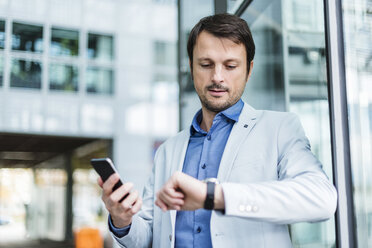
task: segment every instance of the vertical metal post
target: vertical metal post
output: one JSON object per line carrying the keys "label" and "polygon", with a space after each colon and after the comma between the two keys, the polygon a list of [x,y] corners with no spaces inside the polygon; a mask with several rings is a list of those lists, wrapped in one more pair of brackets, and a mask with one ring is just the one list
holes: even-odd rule
{"label": "vertical metal post", "polygon": [[67,175],[66,194],[66,198],[65,223],[65,241],[69,242],[73,240],[73,234],[72,230],[73,220],[73,205],[72,201],[73,197],[73,175],[72,158],[72,154],[73,153],[69,152],[65,154],[65,167]]}
{"label": "vertical metal post", "polygon": [[227,0],[214,0],[214,6],[215,14],[227,13]]}
{"label": "vertical metal post", "polygon": [[349,133],[347,103],[346,85],[343,30],[342,15],[342,5],[341,0],[328,1],[324,0],[325,16],[325,26],[328,76],[330,120],[331,125],[332,155],[334,168],[333,169],[334,180],[338,191],[338,206],[336,214],[336,233],[337,247],[346,248],[357,247],[357,242],[355,234],[355,224],[352,188],[351,167]]}
{"label": "vertical metal post", "polygon": [[183,83],[182,81],[183,79],[181,67],[182,67],[181,62],[181,55],[182,43],[181,45],[182,39],[182,18],[181,20],[182,15],[181,14],[182,10],[181,3],[182,5],[182,0],[178,0],[178,5],[177,3],[178,9],[178,32],[177,51],[177,58],[178,74],[179,94],[179,102],[178,106],[179,116],[179,130],[180,132],[183,128],[182,124],[183,122],[182,114],[183,98]]}

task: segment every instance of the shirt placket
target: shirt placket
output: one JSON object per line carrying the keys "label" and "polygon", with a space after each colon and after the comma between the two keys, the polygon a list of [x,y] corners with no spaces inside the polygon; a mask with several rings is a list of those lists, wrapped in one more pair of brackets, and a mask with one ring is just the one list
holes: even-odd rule
{"label": "shirt placket", "polygon": [[[218,117],[214,119],[212,126],[208,133],[206,133],[204,138],[201,156],[200,162],[198,168],[198,180],[202,180],[206,179],[208,170],[208,155],[212,145],[212,136],[216,127],[219,123],[220,118]],[[199,247],[201,237],[202,237],[209,227],[206,221],[207,221],[209,213],[205,212],[208,210],[201,209],[196,211],[195,210],[194,221],[194,247]]]}

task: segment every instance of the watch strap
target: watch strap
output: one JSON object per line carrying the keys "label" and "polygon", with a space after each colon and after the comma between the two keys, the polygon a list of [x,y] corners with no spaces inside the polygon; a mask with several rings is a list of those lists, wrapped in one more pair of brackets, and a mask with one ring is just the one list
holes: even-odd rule
{"label": "watch strap", "polygon": [[215,186],[216,184],[217,183],[208,181],[207,184],[207,192],[206,199],[204,203],[204,209],[211,210],[215,209],[214,208],[214,200]]}

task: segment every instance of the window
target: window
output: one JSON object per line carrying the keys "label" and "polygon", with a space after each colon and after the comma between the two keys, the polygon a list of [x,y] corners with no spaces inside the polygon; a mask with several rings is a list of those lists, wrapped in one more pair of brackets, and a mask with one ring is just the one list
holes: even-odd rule
{"label": "window", "polygon": [[78,90],[78,68],[74,66],[68,65],[55,64],[51,64],[49,67],[49,77],[50,87],[49,85],[50,90],[76,91]]}
{"label": "window", "polygon": [[13,23],[12,46],[12,50],[24,51],[31,52],[36,52],[41,53],[43,50],[43,27],[41,26],[25,24],[17,23]]}
{"label": "window", "polygon": [[113,37],[108,35],[102,35],[88,33],[88,46],[87,55],[89,59],[94,59],[104,61],[109,61],[113,60]]}
{"label": "window", "polygon": [[154,59],[154,63],[157,65],[176,65],[176,45],[168,42],[162,41],[155,41],[154,46],[154,52],[155,54]]}
{"label": "window", "polygon": [[10,85],[11,87],[34,88],[40,89],[41,87],[41,63],[32,61],[18,59],[14,59],[12,60],[11,69],[11,80]]}
{"label": "window", "polygon": [[354,214],[356,222],[356,240],[359,247],[372,247],[372,182],[371,178],[372,174],[372,85],[372,1],[358,1],[342,0],[343,20],[346,84],[350,144],[351,162],[352,184],[354,204]]}
{"label": "window", "polygon": [[79,32],[77,31],[62,29],[56,28],[52,28],[51,35],[51,41],[50,54],[54,56],[78,56],[79,52]]}
{"label": "window", "polygon": [[110,69],[106,69],[95,67],[88,67],[86,75],[86,82],[87,92],[90,93],[113,94],[113,71]]}
{"label": "window", "polygon": [[4,49],[5,47],[5,21],[0,20],[0,49]]}

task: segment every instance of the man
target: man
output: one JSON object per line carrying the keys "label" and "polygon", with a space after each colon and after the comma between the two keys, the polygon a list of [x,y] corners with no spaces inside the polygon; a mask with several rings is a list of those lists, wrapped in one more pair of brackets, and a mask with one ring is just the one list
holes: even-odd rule
{"label": "man", "polygon": [[[320,163],[310,151],[310,146],[298,119],[294,114],[255,110],[240,99],[252,71],[255,48],[251,33],[245,21],[238,17],[226,14],[220,14],[204,18],[192,29],[188,42],[188,54],[195,88],[201,102],[201,109],[195,116],[191,126],[166,142],[158,149],[152,174],[144,190],[143,201],[136,191],[132,191],[133,183],[126,183],[112,193],[113,187],[119,178],[117,174],[110,177],[104,184],[98,180],[103,189],[102,198],[110,214],[109,227],[118,243],[126,247],[292,247],[287,225],[295,222],[324,220],[333,216],[336,206],[336,192],[323,171]],[[119,200],[129,193],[124,200]]]}

